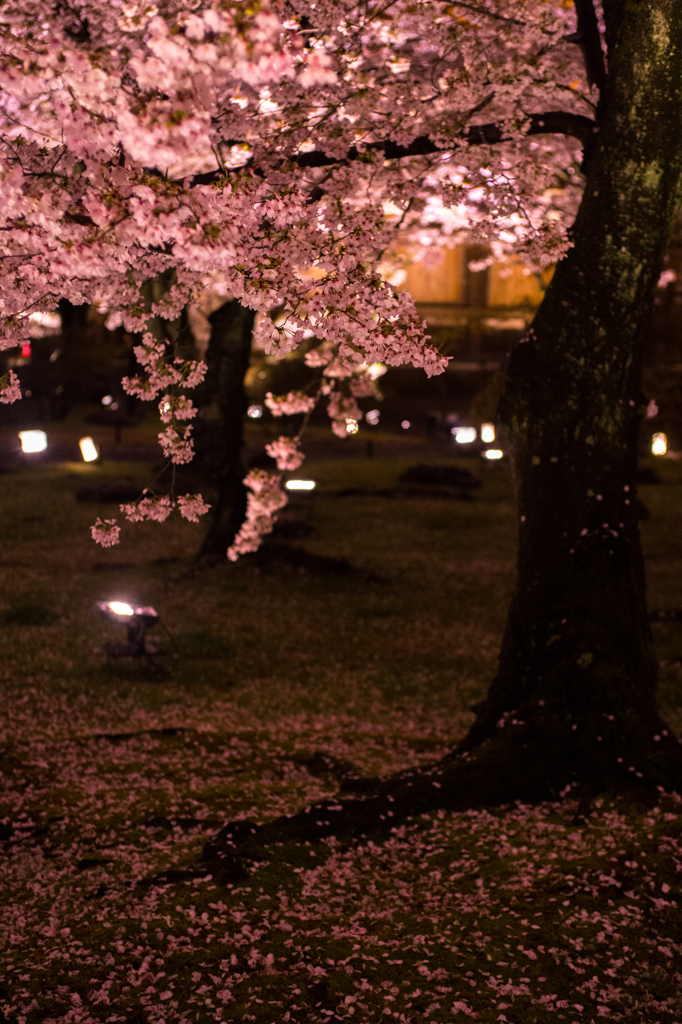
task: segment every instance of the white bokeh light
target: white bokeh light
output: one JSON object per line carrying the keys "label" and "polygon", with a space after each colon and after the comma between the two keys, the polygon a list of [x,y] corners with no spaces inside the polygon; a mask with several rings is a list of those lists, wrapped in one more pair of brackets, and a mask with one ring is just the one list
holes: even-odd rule
{"label": "white bokeh light", "polygon": [[99,457],[99,451],[97,446],[91,436],[80,438],[79,445],[83,459],[86,462],[96,461]]}
{"label": "white bokeh light", "polygon": [[315,481],[307,479],[290,479],[285,485],[286,489],[292,491],[310,491],[314,489],[316,485]]}
{"label": "white bokeh light", "polygon": [[26,453],[34,453],[44,451],[47,447],[47,437],[44,431],[40,430],[29,430],[25,431],[21,431],[18,435],[21,443],[22,451]]}
{"label": "white bokeh light", "polygon": [[657,455],[665,455],[667,451],[667,434],[658,432],[653,435],[651,447],[652,454]]}

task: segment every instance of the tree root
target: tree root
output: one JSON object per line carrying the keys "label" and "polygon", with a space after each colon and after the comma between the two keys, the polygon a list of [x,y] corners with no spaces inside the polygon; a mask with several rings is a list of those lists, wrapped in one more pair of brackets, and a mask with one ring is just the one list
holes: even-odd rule
{"label": "tree root", "polygon": [[268,858],[268,848],[291,842],[312,844],[332,835],[345,844],[366,837],[378,842],[388,837],[393,829],[438,809],[461,811],[497,807],[516,802],[532,804],[561,798],[569,792],[580,801],[581,820],[589,814],[591,798],[602,792],[625,793],[651,807],[662,790],[682,789],[682,749],[675,738],[669,735],[635,757],[624,759],[615,750],[584,751],[574,734],[546,718],[541,724],[530,721],[504,728],[473,752],[454,753],[426,769],[407,770],[384,781],[373,780],[369,795],[352,799],[329,799],[261,826],[245,820],[230,822],[205,844],[203,858],[221,881],[243,881],[248,863]]}

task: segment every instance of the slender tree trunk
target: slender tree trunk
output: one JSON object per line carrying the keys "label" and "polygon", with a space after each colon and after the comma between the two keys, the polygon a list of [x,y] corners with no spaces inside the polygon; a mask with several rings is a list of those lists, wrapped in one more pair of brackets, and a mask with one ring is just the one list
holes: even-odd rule
{"label": "slender tree trunk", "polygon": [[[249,366],[255,313],[234,300],[223,304],[208,317],[211,333],[206,355],[207,371],[204,382],[197,391],[196,400],[199,412],[194,424],[195,456],[192,469],[199,477],[200,486],[209,492],[211,507],[208,528],[198,555],[207,558],[224,558],[245,517],[247,499],[243,480],[245,473],[243,461],[244,422],[247,406],[244,379]],[[155,337],[172,343],[177,354],[184,358],[196,358],[195,344],[190,328],[186,307],[175,321],[169,321],[154,316],[146,327]],[[153,303],[159,302],[175,280],[175,270],[144,282],[141,290],[146,309],[150,310]]]}
{"label": "slender tree trunk", "polygon": [[244,420],[248,403],[244,388],[244,378],[250,363],[251,341],[255,313],[233,300],[220,307],[209,316],[211,335],[206,356],[207,374],[197,398],[199,409],[195,432],[198,469],[209,488],[212,504],[209,526],[200,551],[201,556],[223,558],[243,522],[246,509],[246,490],[244,486],[243,444]]}
{"label": "slender tree trunk", "polygon": [[60,342],[61,352],[61,369],[64,375],[64,391],[61,404],[65,413],[75,400],[82,400],[87,373],[83,368],[83,353],[87,346],[89,332],[86,321],[89,308],[88,304],[74,305],[66,300],[62,299],[57,303],[62,322]]}

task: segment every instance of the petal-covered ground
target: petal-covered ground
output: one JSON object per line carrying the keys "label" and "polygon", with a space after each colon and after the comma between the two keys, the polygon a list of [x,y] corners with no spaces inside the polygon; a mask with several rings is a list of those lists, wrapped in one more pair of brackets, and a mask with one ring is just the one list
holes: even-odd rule
{"label": "petal-covered ground", "polygon": [[5,1013],[9,1021],[315,1021],[347,1019],[448,1022],[468,1015],[484,1021],[613,1020],[674,1022],[682,1019],[682,805],[672,797],[650,812],[601,806],[586,823],[574,824],[572,803],[430,816],[396,831],[389,841],[342,848],[335,842],[275,847],[242,884],[216,885],[200,856],[205,839],[231,816],[263,821],[332,794],[339,788],[332,775],[316,776],[311,750],[325,751],[332,766],[349,760],[366,771],[389,771],[417,760],[422,730],[400,728],[398,720],[378,732],[348,717],[331,722],[299,717],[264,730],[225,700],[212,706],[169,704],[163,714],[144,715],[129,706],[128,730],[107,722],[106,710],[40,700],[34,689],[13,710],[13,735],[4,766],[8,781],[2,922],[7,960]]}
{"label": "petal-covered ground", "polygon": [[[90,548],[86,529],[93,510],[75,503],[68,467],[5,477],[1,675],[3,682],[1,860],[2,1010],[12,1024],[213,1021],[312,1024],[341,1021],[447,1024],[469,1018],[523,1024],[607,1020],[680,1024],[682,1013],[682,803],[672,795],[653,810],[601,801],[583,822],[569,794],[557,804],[423,817],[380,842],[369,836],[354,845],[291,843],[271,848],[268,860],[252,863],[243,882],[221,883],[202,859],[203,844],[226,821],[240,817],[260,823],[335,795],[347,774],[381,775],[439,758],[463,734],[471,718],[468,708],[490,678],[513,572],[513,511],[506,477],[487,478],[474,503],[432,498],[335,497],[341,482],[362,483],[367,464],[319,465],[320,495],[305,513],[319,532],[303,545],[323,561],[296,564],[290,556],[196,572],[187,556],[200,537],[200,526],[141,527],[128,548],[104,556]],[[172,635],[157,669],[105,660],[101,645],[123,637],[92,613],[93,600],[117,596],[157,604]],[[669,532],[682,491],[674,477],[647,499],[654,508],[648,539],[655,605],[678,603],[679,553]],[[663,636],[665,714],[675,727],[682,703],[673,622]],[[370,486],[378,487],[400,470],[375,461]],[[350,570],[330,569],[329,557],[349,559]]]}

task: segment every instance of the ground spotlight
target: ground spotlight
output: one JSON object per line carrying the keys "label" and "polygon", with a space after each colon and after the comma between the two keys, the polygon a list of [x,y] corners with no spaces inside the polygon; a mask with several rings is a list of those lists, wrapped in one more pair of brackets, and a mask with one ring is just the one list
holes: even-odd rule
{"label": "ground spotlight", "polygon": [[454,426],[451,431],[453,437],[456,443],[461,444],[466,444],[474,442],[477,436],[477,432],[475,428],[470,426]]}
{"label": "ground spotlight", "polygon": [[98,447],[92,438],[88,436],[80,439],[79,441],[79,445],[84,462],[91,462],[96,461],[99,457],[99,451]]}
{"label": "ground spotlight", "polygon": [[147,657],[161,653],[155,645],[150,643],[146,638],[146,631],[148,627],[158,621],[158,614],[154,608],[149,606],[141,607],[135,607],[124,601],[113,600],[96,602],[96,607],[107,619],[127,627],[127,644],[106,644],[104,648],[107,655],[114,657],[120,656]]}
{"label": "ground spotlight", "polygon": [[503,451],[498,449],[487,449],[481,453],[483,457],[489,460],[500,460],[503,456]]}
{"label": "ground spotlight", "polygon": [[23,453],[34,453],[44,451],[47,447],[47,437],[44,431],[40,430],[29,430],[19,432],[18,436],[20,440]]}
{"label": "ground spotlight", "polygon": [[481,426],[481,440],[485,443],[492,443],[495,439],[495,428],[493,423],[483,423]]}

